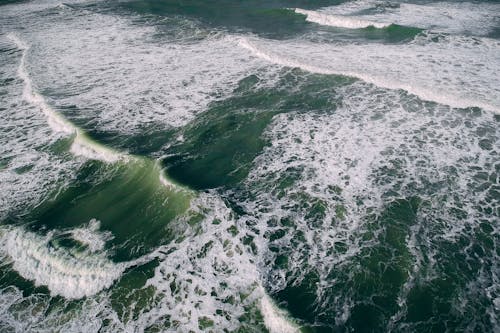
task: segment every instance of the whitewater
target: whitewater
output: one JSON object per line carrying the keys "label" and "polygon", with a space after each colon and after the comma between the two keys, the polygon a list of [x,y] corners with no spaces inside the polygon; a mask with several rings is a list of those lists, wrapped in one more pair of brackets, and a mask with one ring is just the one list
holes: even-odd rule
{"label": "whitewater", "polygon": [[0,331],[17,332],[341,332],[456,331],[497,332],[500,298],[499,157],[500,76],[500,5],[490,1],[394,1],[372,0],[308,2],[231,2],[127,0],[116,3],[95,0],[13,1],[0,6]]}

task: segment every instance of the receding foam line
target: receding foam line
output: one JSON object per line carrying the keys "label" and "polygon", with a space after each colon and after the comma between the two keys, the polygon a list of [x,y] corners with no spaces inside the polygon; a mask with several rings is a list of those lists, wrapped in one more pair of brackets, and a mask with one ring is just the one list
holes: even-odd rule
{"label": "receding foam line", "polygon": [[455,96],[442,93],[419,87],[396,80],[388,80],[382,77],[378,77],[362,73],[348,71],[334,70],[324,68],[306,64],[298,61],[282,57],[257,46],[244,37],[240,37],[238,43],[240,46],[252,52],[255,56],[278,65],[295,68],[299,68],[306,71],[319,74],[332,75],[341,75],[356,78],[383,88],[394,90],[404,90],[419,97],[424,100],[430,101],[456,108],[478,107],[495,113],[500,114],[500,107],[487,103],[481,101],[465,99]]}
{"label": "receding foam line", "polygon": [[306,16],[306,20],[310,22],[316,23],[322,25],[351,29],[360,29],[370,27],[380,28],[384,28],[390,26],[390,23],[382,23],[359,19],[355,17],[344,16],[338,15],[325,14],[320,12],[307,10],[296,8],[295,12]]}
{"label": "receding foam line", "polygon": [[49,106],[41,94],[34,89],[32,81],[26,69],[26,57],[30,46],[13,34],[9,34],[8,38],[15,43],[18,48],[23,51],[18,69],[18,75],[24,81],[23,97],[27,102],[40,109],[46,117],[49,125],[53,131],[75,136],[70,150],[74,155],[86,157],[90,159],[95,159],[110,163],[115,162],[121,159],[128,158],[129,156],[122,154],[93,141],[80,129],[75,126],[54,110]]}

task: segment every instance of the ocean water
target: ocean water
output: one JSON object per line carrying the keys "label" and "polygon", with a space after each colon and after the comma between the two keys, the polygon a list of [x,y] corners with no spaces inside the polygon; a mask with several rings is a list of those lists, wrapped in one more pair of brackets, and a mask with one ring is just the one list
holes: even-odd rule
{"label": "ocean water", "polygon": [[221,0],[23,1],[0,1],[0,332],[475,332],[500,331],[500,7],[499,1],[339,0]]}

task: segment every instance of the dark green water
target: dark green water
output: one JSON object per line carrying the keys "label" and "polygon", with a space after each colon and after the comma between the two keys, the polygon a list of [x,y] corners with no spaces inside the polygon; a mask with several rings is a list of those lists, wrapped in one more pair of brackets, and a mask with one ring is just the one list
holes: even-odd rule
{"label": "dark green water", "polygon": [[499,121],[500,9],[498,2],[366,1],[77,1],[63,2],[0,1],[0,332],[497,332],[500,324],[499,245],[500,198]]}

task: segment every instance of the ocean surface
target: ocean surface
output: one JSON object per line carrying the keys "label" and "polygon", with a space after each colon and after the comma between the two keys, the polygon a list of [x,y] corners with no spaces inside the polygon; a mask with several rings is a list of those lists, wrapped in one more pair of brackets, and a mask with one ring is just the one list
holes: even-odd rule
{"label": "ocean surface", "polygon": [[500,332],[500,1],[296,0],[216,0],[30,1],[0,0],[0,332],[304,332]]}

